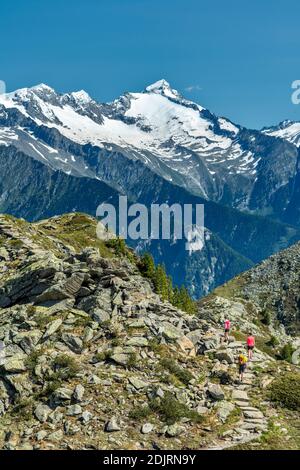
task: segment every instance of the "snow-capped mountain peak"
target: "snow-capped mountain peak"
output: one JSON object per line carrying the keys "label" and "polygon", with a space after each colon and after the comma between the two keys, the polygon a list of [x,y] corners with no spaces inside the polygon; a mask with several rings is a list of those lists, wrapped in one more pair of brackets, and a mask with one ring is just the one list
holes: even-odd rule
{"label": "snow-capped mountain peak", "polygon": [[27,89],[38,92],[52,93],[55,93],[55,90],[46,84],[42,83],[39,84],[34,86],[33,86]]}
{"label": "snow-capped mountain peak", "polygon": [[28,100],[32,98],[33,96],[37,96],[42,99],[46,99],[50,97],[57,96],[57,95],[54,89],[42,83],[32,87],[24,88],[17,90],[14,92],[7,94],[12,98],[18,100],[16,101],[24,100]]}
{"label": "snow-capped mountain peak", "polygon": [[69,96],[71,96],[78,104],[82,104],[82,105],[90,103],[92,101],[93,101],[92,99],[87,92],[83,90],[78,90],[80,91],[70,93]]}
{"label": "snow-capped mountain peak", "polygon": [[[30,144],[30,153],[34,152],[34,157],[46,161],[52,166],[77,175],[98,177],[97,171],[80,157],[76,158],[72,155],[61,157],[57,156],[58,148],[49,149],[49,139],[46,151],[36,129],[42,126],[48,128],[47,133],[61,136],[79,145],[90,145],[98,149],[120,149],[134,159],[139,160],[169,181],[188,187],[196,194],[219,201],[227,200],[227,185],[232,189],[236,207],[243,209],[248,206],[250,192],[257,179],[262,156],[255,143],[256,133],[249,135],[240,127],[225,118],[218,117],[199,105],[182,97],[166,80],[162,79],[150,85],[142,92],[126,93],[111,103],[101,104],[94,100],[83,90],[62,94],[43,84],[30,88],[25,88],[6,95],[0,95],[0,141],[7,145],[12,143],[22,149]],[[33,129],[28,134],[28,127]],[[16,119],[16,108],[19,112]]]}
{"label": "snow-capped mountain peak", "polygon": [[298,147],[300,147],[300,122],[289,120],[285,120],[280,123],[276,126],[274,126],[267,128],[263,128],[262,131],[265,134],[275,137],[281,138],[288,141],[292,143]]}
{"label": "snow-capped mountain peak", "polygon": [[171,85],[164,79],[162,79],[146,87],[145,92],[149,93],[153,93],[160,94],[167,97],[175,99],[182,98],[182,97],[178,91],[174,89],[172,89]]}
{"label": "snow-capped mountain peak", "polygon": [[[38,126],[45,125],[50,129],[54,128],[63,136],[80,145],[90,144],[99,148],[117,146],[132,154],[162,174],[166,179],[182,181],[192,187],[194,191],[207,198],[211,192],[216,193],[216,182],[219,175],[226,173],[226,179],[241,175],[254,180],[259,156],[252,154],[248,148],[242,148],[237,137],[241,129],[225,118],[219,118],[197,104],[187,100],[166,81],[162,79],[148,86],[142,93],[126,93],[112,103],[106,104],[97,103],[84,90],[63,94],[56,93],[52,88],[42,84],[32,88],[19,90],[7,96],[7,100],[0,100],[6,109],[16,108],[27,118],[33,119]],[[11,141],[6,132],[2,139]],[[72,171],[74,161],[69,169]]]}

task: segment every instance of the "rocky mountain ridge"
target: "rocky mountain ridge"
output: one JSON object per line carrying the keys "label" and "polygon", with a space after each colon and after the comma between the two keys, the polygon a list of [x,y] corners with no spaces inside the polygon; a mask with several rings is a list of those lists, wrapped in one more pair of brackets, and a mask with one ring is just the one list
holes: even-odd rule
{"label": "rocky mountain ridge", "polygon": [[253,441],[268,433],[274,419],[281,430],[284,426],[280,414],[272,405],[267,397],[259,405],[255,400],[281,372],[290,370],[291,366],[281,362],[279,369],[273,357],[258,347],[243,384],[238,383],[235,360],[238,353],[244,350],[244,342],[232,336],[228,345],[223,342],[221,324],[228,312],[225,308],[218,324],[206,319],[201,309],[198,315],[188,315],[160,299],[147,279],[141,276],[131,250],[121,257],[95,236],[95,220],[84,215],[72,214],[31,224],[5,215],[0,217],[0,339],[5,347],[0,369],[0,443],[4,449],[147,449],[220,448]]}
{"label": "rocky mountain ridge", "polygon": [[300,243],[296,244],[271,256],[258,265],[243,273],[214,291],[211,296],[204,299],[204,304],[211,301],[217,304],[221,298],[229,302],[235,302],[237,306],[241,302],[239,312],[244,311],[250,320],[262,320],[276,335],[276,329],[280,328],[293,335],[299,335],[300,313],[299,304],[300,264]]}
{"label": "rocky mountain ridge", "polygon": [[268,135],[286,140],[294,144],[299,148],[300,142],[300,123],[296,121],[286,120],[275,126],[262,128],[262,132]]}

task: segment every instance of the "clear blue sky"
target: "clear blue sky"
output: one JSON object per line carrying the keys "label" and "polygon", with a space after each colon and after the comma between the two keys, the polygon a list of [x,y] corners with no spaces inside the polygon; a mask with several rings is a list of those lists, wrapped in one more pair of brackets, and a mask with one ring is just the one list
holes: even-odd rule
{"label": "clear blue sky", "polygon": [[111,100],[125,91],[139,91],[147,85],[161,78],[165,78],[188,98],[196,101],[218,114],[250,127],[259,127],[272,124],[287,118],[300,120],[300,106],[293,105],[290,101],[292,80],[300,79],[300,0],[76,0],[12,0],[0,3],[0,79],[5,80],[9,91],[43,82],[62,92],[84,89],[101,102]]}

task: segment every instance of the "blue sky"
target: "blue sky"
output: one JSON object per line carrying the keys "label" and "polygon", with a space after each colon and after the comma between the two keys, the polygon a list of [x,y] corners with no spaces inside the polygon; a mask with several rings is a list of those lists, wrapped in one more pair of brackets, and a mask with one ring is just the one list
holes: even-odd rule
{"label": "blue sky", "polygon": [[8,91],[43,82],[62,92],[84,89],[97,100],[110,101],[125,91],[139,91],[149,84],[161,78],[165,78],[188,98],[196,101],[217,114],[226,116],[236,122],[251,127],[259,127],[276,123],[286,118],[300,120],[300,107],[291,103],[291,83],[300,77],[300,0],[217,0],[211,1],[193,0],[45,0],[14,0],[0,3],[0,79],[6,81]]}

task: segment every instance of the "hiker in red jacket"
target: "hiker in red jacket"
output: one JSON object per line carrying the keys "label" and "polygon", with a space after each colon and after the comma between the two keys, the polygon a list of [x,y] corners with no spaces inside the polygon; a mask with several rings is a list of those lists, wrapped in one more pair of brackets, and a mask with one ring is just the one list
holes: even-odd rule
{"label": "hiker in red jacket", "polygon": [[255,339],[251,332],[247,339],[248,358],[250,360],[252,360],[254,347],[255,347]]}
{"label": "hiker in red jacket", "polygon": [[224,323],[224,338],[225,342],[228,342],[229,338],[229,334],[231,323],[229,319],[226,319]]}

